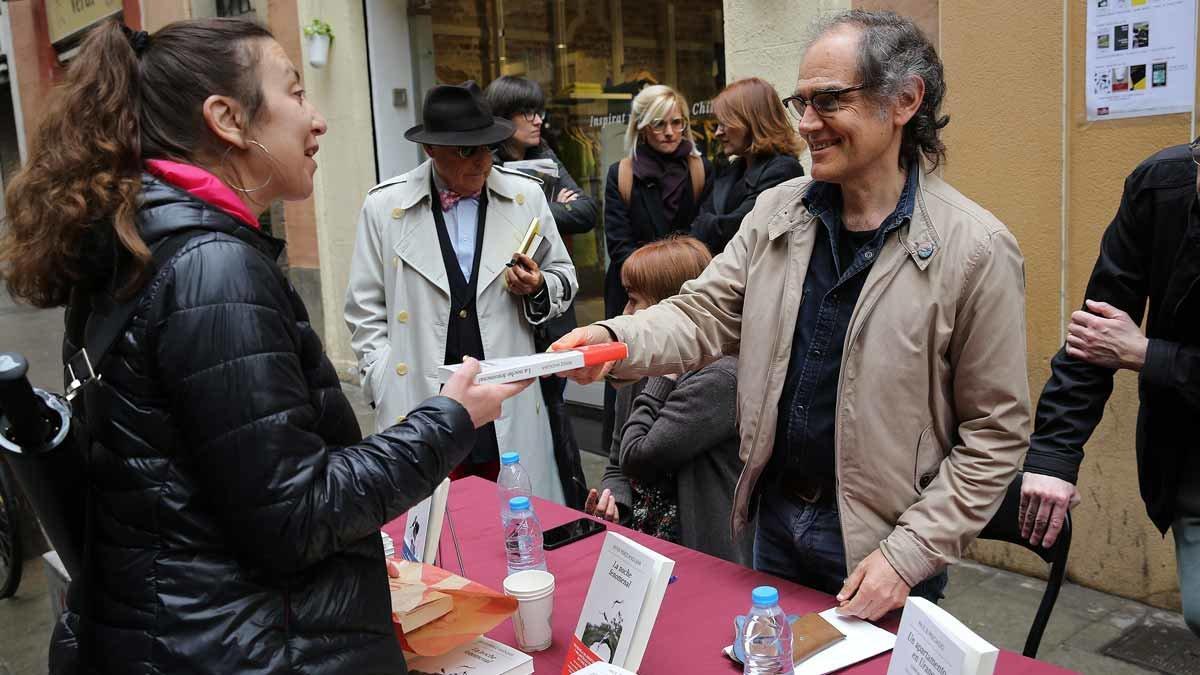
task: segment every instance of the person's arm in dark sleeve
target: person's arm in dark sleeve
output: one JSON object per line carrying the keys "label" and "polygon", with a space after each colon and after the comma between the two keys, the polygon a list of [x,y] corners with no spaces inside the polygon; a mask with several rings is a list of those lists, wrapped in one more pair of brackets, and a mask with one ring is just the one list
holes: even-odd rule
{"label": "person's arm in dark sleeve", "polygon": [[1141,382],[1158,387],[1174,390],[1193,407],[1200,407],[1200,347],[1157,338],[1150,338],[1147,346],[1145,362],[1140,373]]}
{"label": "person's arm in dark sleeve", "polygon": [[741,226],[743,220],[753,208],[759,195],[766,190],[793,178],[803,176],[803,169],[801,164],[793,158],[786,158],[793,161],[773,161],[752,191],[747,192],[735,208],[727,214],[716,214],[711,195],[716,191],[711,191],[709,196],[692,226],[692,234],[709,246],[714,255],[720,252]]}
{"label": "person's arm in dark sleeve", "polygon": [[547,154],[554,159],[559,169],[558,190],[567,189],[577,194],[579,198],[567,203],[557,202],[558,194],[552,195],[550,207],[561,235],[583,234],[594,229],[599,211],[596,200],[584,192],[568,172],[566,166],[548,147]]}
{"label": "person's arm in dark sleeve", "polygon": [[662,376],[650,378],[645,387],[634,401],[630,416],[623,429],[620,450],[620,465],[624,474],[634,479],[649,482],[667,472],[674,472],[701,456],[726,443],[735,430],[736,380],[732,373],[718,367],[708,367],[678,382]]}
{"label": "person's arm in dark sleeve", "polygon": [[433,397],[408,412],[406,421],[352,445],[330,446],[317,431],[336,403],[314,396],[301,366],[301,337],[284,284],[272,262],[242,242],[214,240],[184,252],[174,265],[153,323],[156,364],[180,444],[180,454],[233,547],[260,566],[278,573],[291,573],[318,562],[375,531],[428,495],[469,452],[476,435],[468,412],[448,397]]}
{"label": "person's arm in dark sleeve", "polygon": [[[1070,357],[1062,347],[1051,361],[1051,372],[1037,405],[1034,431],[1024,465],[1024,471],[1052,476],[1073,483],[1077,482],[1084,446],[1102,417],[1105,404],[1112,391],[1114,370]],[[1102,238],[1099,255],[1087,287],[1086,299],[1106,302],[1128,313],[1135,323],[1140,324],[1144,313],[1153,233],[1152,223],[1142,214],[1136,173],[1127,179],[1118,211]],[[1148,351],[1147,365],[1151,371],[1150,356]]]}
{"label": "person's arm in dark sleeve", "polygon": [[619,272],[625,260],[639,247],[630,218],[629,211],[621,197],[618,184],[618,163],[614,163],[609,169],[606,181],[604,208],[604,228],[610,266],[613,270]]}

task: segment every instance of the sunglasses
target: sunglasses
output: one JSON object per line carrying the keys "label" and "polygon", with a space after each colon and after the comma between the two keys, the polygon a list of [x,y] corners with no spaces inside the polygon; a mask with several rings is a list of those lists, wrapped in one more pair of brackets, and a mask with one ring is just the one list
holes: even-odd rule
{"label": "sunglasses", "polygon": [[475,155],[478,151],[487,149],[486,146],[458,146],[456,149],[457,156],[463,159],[468,159]]}
{"label": "sunglasses", "polygon": [[823,116],[830,116],[836,114],[840,109],[840,97],[845,94],[867,88],[865,84],[839,89],[821,91],[814,93],[810,100],[796,94],[782,100],[783,105],[794,112],[801,120],[804,116],[807,108],[811,104],[818,115]]}

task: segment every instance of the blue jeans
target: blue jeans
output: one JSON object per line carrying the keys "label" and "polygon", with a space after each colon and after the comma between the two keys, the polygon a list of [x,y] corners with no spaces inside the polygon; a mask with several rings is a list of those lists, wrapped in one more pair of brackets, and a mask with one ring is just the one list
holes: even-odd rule
{"label": "blue jeans", "polygon": [[[835,595],[840,591],[847,576],[847,567],[839,515],[835,504],[809,503],[790,497],[772,486],[764,490],[758,511],[754,550],[754,569],[790,580],[802,585]],[[910,594],[935,602],[939,601],[948,582],[948,573],[944,571],[914,586]]]}

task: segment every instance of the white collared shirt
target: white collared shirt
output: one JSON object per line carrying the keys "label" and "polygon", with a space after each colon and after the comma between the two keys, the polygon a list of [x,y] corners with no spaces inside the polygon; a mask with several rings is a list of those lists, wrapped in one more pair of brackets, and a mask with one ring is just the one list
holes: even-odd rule
{"label": "white collared shirt", "polygon": [[[478,197],[461,197],[449,210],[443,211],[443,219],[460,268],[465,279],[470,282],[474,261],[478,232],[478,213],[479,201]],[[448,189],[435,170],[433,171],[435,188],[439,191]],[[441,208],[440,200],[435,197],[433,208]]]}

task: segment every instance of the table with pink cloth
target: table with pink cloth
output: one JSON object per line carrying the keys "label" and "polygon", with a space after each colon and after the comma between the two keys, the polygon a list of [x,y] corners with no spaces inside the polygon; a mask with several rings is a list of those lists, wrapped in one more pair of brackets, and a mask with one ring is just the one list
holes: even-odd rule
{"label": "table with pink cloth", "polygon": [[[748,610],[752,587],[771,584],[779,589],[781,606],[790,614],[824,611],[837,603],[832,596],[609,523],[608,527],[674,560],[674,581],[668,587],[644,657],[638,671],[641,675],[708,674],[734,675],[742,669],[721,652],[733,639],[733,617]],[[501,592],[506,569],[496,484],[473,476],[452,482],[447,507],[460,547],[465,568],[460,574]],[[604,537],[601,533],[546,553],[548,565],[556,580],[553,619],[553,644],[549,649],[533,654],[536,673],[557,675],[561,671]],[[1002,650],[996,672],[1005,675],[1028,674],[1048,675],[1073,672]],[[581,512],[534,498],[535,511],[545,530],[582,516]],[[448,525],[444,525],[440,545],[441,567],[460,573]],[[890,651],[846,669],[845,673],[886,674]],[[517,644],[511,619],[504,622],[487,636],[509,645]],[[383,528],[399,546],[403,536],[403,520],[395,520]],[[879,624],[894,633],[898,627],[899,613],[895,613]]]}

